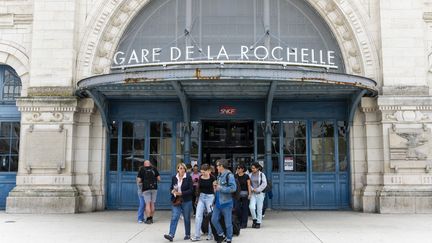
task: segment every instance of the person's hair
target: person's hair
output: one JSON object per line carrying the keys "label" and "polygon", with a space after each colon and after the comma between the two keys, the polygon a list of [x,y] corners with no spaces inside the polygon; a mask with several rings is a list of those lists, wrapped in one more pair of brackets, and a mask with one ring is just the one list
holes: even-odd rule
{"label": "person's hair", "polygon": [[186,164],[185,170],[186,169],[191,169],[192,168],[191,164]]}
{"label": "person's hair", "polygon": [[198,169],[198,165],[196,163],[193,167],[195,168],[196,166]]}
{"label": "person's hair", "polygon": [[228,161],[225,159],[219,159],[216,161],[217,162],[215,163],[220,165],[225,169],[229,168],[228,167]]}
{"label": "person's hair", "polygon": [[187,170],[187,165],[183,163],[181,163],[181,162],[177,164],[176,169],[177,170],[180,168],[178,167],[182,167],[186,170],[185,171]]}
{"label": "person's hair", "polygon": [[236,167],[239,168],[243,169],[243,171],[246,171],[246,166],[242,163],[241,163]]}
{"label": "person's hair", "polygon": [[258,162],[254,162],[251,164],[251,168],[253,166],[259,170],[260,170],[261,166]]}
{"label": "person's hair", "polygon": [[206,171],[211,170],[210,166],[207,164],[202,164],[200,169],[204,171]]}

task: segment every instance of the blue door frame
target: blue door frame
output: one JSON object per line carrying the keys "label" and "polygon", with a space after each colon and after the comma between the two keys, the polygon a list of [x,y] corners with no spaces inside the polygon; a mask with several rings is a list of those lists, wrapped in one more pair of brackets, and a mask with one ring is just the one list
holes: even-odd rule
{"label": "blue door frame", "polygon": [[[344,209],[350,207],[350,190],[349,165],[346,171],[339,172],[337,137],[336,128],[334,135],[336,168],[334,172],[313,172],[311,156],[311,127],[312,121],[333,121],[335,125],[339,121],[346,121],[346,101],[325,102],[313,101],[278,101],[273,108],[272,115],[273,119],[281,122],[285,120],[302,120],[307,122],[307,172],[283,172],[282,153],[279,157],[279,171],[272,172],[270,176],[273,182],[273,198],[270,205],[276,209]],[[117,162],[119,163],[122,150],[121,139],[121,121],[144,121],[148,124],[152,121],[164,121],[179,122],[183,121],[180,106],[178,102],[163,105],[159,102],[147,102],[147,106],[143,103],[130,101],[122,101],[112,106],[110,114],[118,124],[119,129],[117,155]],[[228,101],[206,102],[197,101],[191,103],[192,121],[210,120],[241,120],[248,119],[262,122],[264,116],[263,108],[255,109],[261,101],[253,101],[254,105],[250,105],[247,101]],[[107,171],[107,208],[112,209],[136,209],[138,204],[135,179],[137,172],[123,172],[119,164],[116,171]],[[171,177],[175,172],[176,155],[174,142],[172,148],[173,153],[172,157],[173,161],[170,171],[160,171],[162,181],[159,186],[157,202],[157,209],[170,209],[169,192]],[[221,104],[232,105],[240,109],[239,114],[229,117],[219,115],[217,107]],[[149,159],[149,135],[146,131],[146,149],[144,158]],[[279,151],[282,151],[283,135],[280,131],[279,142]],[[201,156],[202,150],[201,140],[199,143],[199,157]],[[148,114],[137,112],[137,110],[147,110]],[[255,158],[257,158],[257,145],[255,141]],[[108,137],[107,150],[110,148]],[[108,159],[106,168],[110,168]],[[174,130],[174,140],[177,133]],[[147,132],[150,126],[146,125]],[[108,151],[106,157],[110,158]],[[255,138],[257,129],[255,128]]]}
{"label": "blue door frame", "polygon": [[[321,121],[321,119],[309,119],[304,122],[306,122],[306,137],[307,144],[306,148],[307,168],[306,172],[284,172],[283,155],[279,155],[279,171],[273,171],[271,176],[273,185],[273,194],[272,207],[278,209],[296,209],[300,210],[311,209],[346,209],[350,207],[350,196],[349,165],[345,171],[340,171],[339,164],[338,131],[334,128],[334,144],[335,148],[334,152],[335,166],[334,172],[313,172],[312,167],[311,125],[313,121]],[[284,142],[282,132],[280,132],[279,143],[279,151],[283,151],[282,147]],[[332,120],[333,124],[337,125],[337,120]],[[284,128],[280,127],[281,131]]]}

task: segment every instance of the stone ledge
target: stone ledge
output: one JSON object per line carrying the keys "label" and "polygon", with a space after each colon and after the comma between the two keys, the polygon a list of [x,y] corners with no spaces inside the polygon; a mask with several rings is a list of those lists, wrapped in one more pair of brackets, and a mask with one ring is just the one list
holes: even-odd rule
{"label": "stone ledge", "polygon": [[378,200],[379,202],[378,208],[378,212],[383,214],[386,213],[432,213],[432,188],[423,188],[419,189],[411,188],[385,188],[380,192]]}
{"label": "stone ledge", "polygon": [[405,96],[428,96],[429,94],[429,87],[427,86],[383,86],[382,89],[383,95]]}
{"label": "stone ledge", "polygon": [[79,204],[79,195],[78,191],[75,187],[67,186],[53,186],[49,187],[27,186],[17,186],[10,192],[6,202],[6,213],[40,213],[44,214],[51,213],[77,213]]}

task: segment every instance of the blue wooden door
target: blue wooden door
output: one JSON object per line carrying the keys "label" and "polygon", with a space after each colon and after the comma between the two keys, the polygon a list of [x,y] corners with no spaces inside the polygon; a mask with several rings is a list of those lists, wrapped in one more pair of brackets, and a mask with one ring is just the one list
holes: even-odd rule
{"label": "blue wooden door", "polygon": [[175,170],[175,163],[183,161],[181,123],[173,121],[150,121],[146,120],[136,121],[117,121],[113,134],[110,139],[109,170],[107,175],[108,181],[107,207],[111,209],[136,209],[139,203],[137,193],[136,177],[140,166],[143,165],[144,160],[149,160],[158,170],[161,177],[161,181],[158,186],[158,193],[156,207],[159,209],[169,208],[171,204],[170,201],[169,189],[172,176]]}
{"label": "blue wooden door", "polygon": [[18,168],[19,141],[20,131],[20,122],[8,122],[0,121],[0,209],[4,209],[6,205],[6,199],[10,191],[15,187],[16,183],[16,176]]}
{"label": "blue wooden door", "polygon": [[272,201],[273,208],[288,209],[337,209],[348,208],[350,195],[349,190],[349,176],[347,158],[346,123],[334,120],[326,121],[312,120],[306,121],[299,121],[282,121],[273,126],[278,130],[281,135],[272,137],[273,145],[277,146],[274,150],[276,155],[273,161],[272,176],[274,197]]}

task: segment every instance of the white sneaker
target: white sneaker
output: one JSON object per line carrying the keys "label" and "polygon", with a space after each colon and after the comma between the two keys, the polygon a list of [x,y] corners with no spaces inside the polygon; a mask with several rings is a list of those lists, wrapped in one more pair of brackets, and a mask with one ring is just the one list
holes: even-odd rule
{"label": "white sneaker", "polygon": [[139,220],[138,223],[141,224],[144,222],[141,220]]}
{"label": "white sneaker", "polygon": [[207,234],[206,240],[213,240],[213,237],[210,233],[208,236]]}

